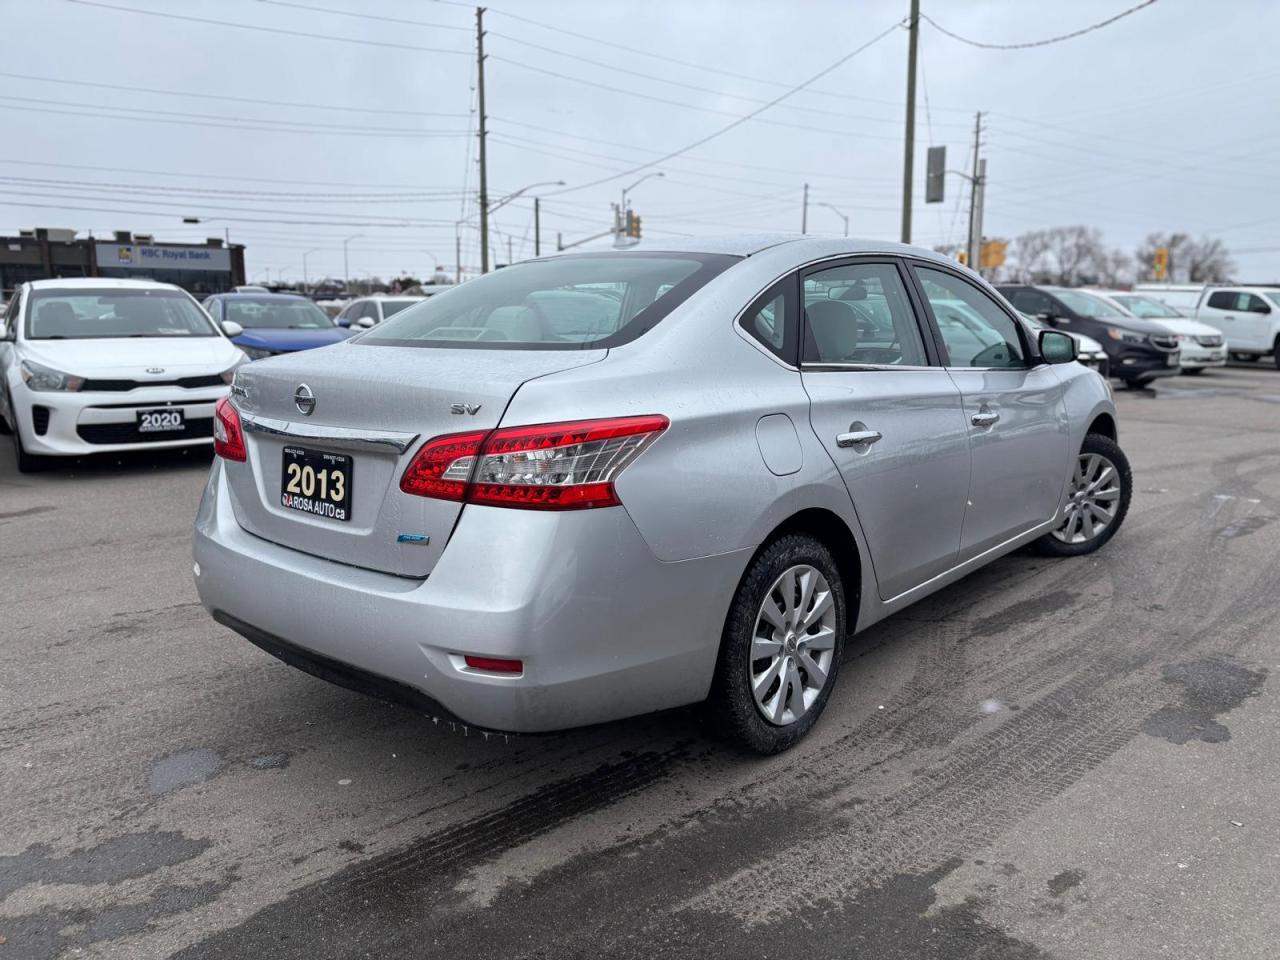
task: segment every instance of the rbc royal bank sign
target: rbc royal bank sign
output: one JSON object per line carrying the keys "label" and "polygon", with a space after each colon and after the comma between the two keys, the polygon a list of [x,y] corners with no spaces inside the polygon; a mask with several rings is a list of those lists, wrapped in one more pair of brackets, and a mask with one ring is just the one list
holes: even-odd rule
{"label": "rbc royal bank sign", "polygon": [[230,250],[196,246],[161,246],[119,243],[98,242],[95,246],[98,267],[149,272],[159,270],[183,270],[231,272]]}

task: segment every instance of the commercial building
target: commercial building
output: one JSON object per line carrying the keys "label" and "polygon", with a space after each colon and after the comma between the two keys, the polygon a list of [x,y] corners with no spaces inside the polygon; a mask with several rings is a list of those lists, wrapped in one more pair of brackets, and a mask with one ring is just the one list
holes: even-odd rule
{"label": "commercial building", "polygon": [[6,294],[18,284],[36,279],[93,276],[146,279],[175,284],[198,296],[225,291],[245,283],[244,246],[237,244],[226,246],[221,238],[210,238],[202,244],[157,243],[152,236],[116,231],[109,240],[91,237],[77,238],[75,231],[38,228],[12,237],[0,237],[0,291]]}

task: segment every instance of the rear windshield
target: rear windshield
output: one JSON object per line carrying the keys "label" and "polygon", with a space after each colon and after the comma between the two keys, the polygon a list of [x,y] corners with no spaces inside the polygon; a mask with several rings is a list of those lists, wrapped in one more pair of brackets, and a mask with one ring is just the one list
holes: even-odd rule
{"label": "rear windshield", "polygon": [[514,265],[465,283],[413,306],[356,339],[358,343],[503,349],[581,349],[616,346],[642,335],[704,284],[739,260],[736,256],[629,252],[575,255]]}
{"label": "rear windshield", "polygon": [[154,289],[109,289],[38,290],[32,291],[27,317],[26,335],[28,339],[76,339],[150,337],[210,337],[219,335],[206,314],[188,295],[178,290]]}
{"label": "rear windshield", "polygon": [[325,329],[333,327],[333,323],[325,313],[311,301],[302,299],[295,300],[259,299],[238,297],[225,300],[225,319],[236,322],[246,329]]}

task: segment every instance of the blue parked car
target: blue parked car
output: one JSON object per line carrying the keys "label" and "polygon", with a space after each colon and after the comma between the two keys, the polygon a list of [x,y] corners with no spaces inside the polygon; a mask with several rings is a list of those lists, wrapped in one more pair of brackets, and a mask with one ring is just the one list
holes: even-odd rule
{"label": "blue parked car", "polygon": [[332,321],[313,301],[299,295],[260,293],[226,293],[212,295],[203,302],[205,307],[234,343],[254,360],[276,355],[324,346],[344,340],[350,335],[349,331],[336,327]]}

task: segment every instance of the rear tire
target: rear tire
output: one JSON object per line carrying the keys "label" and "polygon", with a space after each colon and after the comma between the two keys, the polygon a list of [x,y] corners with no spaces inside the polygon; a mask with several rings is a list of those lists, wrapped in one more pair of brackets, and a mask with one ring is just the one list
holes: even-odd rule
{"label": "rear tire", "polygon": [[1032,543],[1033,548],[1041,554],[1059,557],[1073,557],[1092,553],[1107,543],[1116,533],[1127,515],[1132,489],[1132,473],[1128,459],[1117,443],[1104,435],[1091,433],[1086,436],[1076,460],[1067,507],[1057,528]]}
{"label": "rear tire", "polygon": [[1280,369],[1280,336],[1277,336],[1273,346],[1272,355],[1274,363],[1277,369]]}
{"label": "rear tire", "polygon": [[706,707],[711,722],[721,736],[742,751],[768,755],[788,749],[808,733],[824,709],[840,670],[846,620],[844,589],[837,564],[829,549],[811,535],[786,534],[762,549],[744,574],[727,615],[715,674]]}
{"label": "rear tire", "polygon": [[1203,374],[1205,368],[1201,367],[1194,367],[1190,368],[1182,368],[1181,372],[1183,375],[1196,376]]}
{"label": "rear tire", "polygon": [[1238,352],[1232,352],[1229,357],[1238,362],[1256,362],[1259,358],[1257,354],[1244,353]]}

